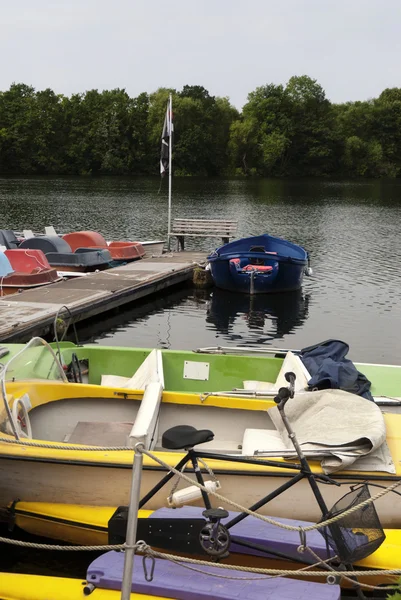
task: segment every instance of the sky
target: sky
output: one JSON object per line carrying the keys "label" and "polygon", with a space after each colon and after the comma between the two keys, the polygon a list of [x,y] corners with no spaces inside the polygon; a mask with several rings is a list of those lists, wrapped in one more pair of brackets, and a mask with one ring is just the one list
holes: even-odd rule
{"label": "sky", "polygon": [[164,86],[179,90],[185,85],[203,85],[212,95],[227,96],[239,110],[246,101],[248,93],[266,83],[285,84],[292,75],[308,75],[320,82],[331,102],[363,100],[378,96],[385,87],[401,87],[401,0],[112,0],[0,0],[1,29],[0,40],[0,90],[5,90],[14,82],[30,84],[37,89],[51,88],[57,93],[68,95],[94,89],[124,88],[132,97]]}

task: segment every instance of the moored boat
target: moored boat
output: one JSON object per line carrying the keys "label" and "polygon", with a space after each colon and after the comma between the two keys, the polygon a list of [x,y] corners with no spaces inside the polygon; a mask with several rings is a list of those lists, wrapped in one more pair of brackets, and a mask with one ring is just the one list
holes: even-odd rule
{"label": "moored boat", "polygon": [[[160,255],[164,252],[165,240],[147,240],[145,241],[139,240],[136,242],[122,242],[124,243],[135,244],[139,243],[143,248],[145,252],[145,256]],[[42,233],[35,233],[31,230],[24,229],[23,231],[14,233],[20,242],[33,237],[39,237],[43,235]],[[64,234],[58,234],[53,226],[45,226],[45,235],[50,236],[54,236],[63,237]],[[106,241],[106,244],[109,245],[115,243],[122,243],[120,242],[116,242]]]}
{"label": "moored boat", "polygon": [[[17,498],[31,501],[106,506],[123,505],[128,503],[132,450],[125,449],[127,436],[140,411],[148,411],[143,390],[150,370],[142,368],[151,356],[150,350],[138,350],[135,354],[127,348],[114,355],[117,374],[128,368],[134,369],[135,356],[137,371],[131,379],[131,387],[110,387],[93,384],[68,383],[64,372],[50,348],[42,341],[33,340],[18,356],[14,347],[10,346],[12,356],[2,373],[7,399],[2,410],[2,434],[0,440],[0,505],[5,506]],[[199,428],[209,427],[213,432],[214,440],[203,440],[208,454],[207,463],[217,476],[225,497],[234,499],[243,506],[248,506],[276,489],[279,484],[292,478],[294,467],[281,458],[273,465],[258,457],[248,461],[250,432],[264,428],[261,433],[276,430],[266,410],[273,403],[267,399],[237,397],[229,392],[205,397],[205,380],[221,390],[236,384],[243,379],[270,377],[274,382],[283,366],[283,359],[277,358],[209,355],[207,359],[194,353],[154,351],[164,383],[163,399],[153,398],[152,410],[156,427],[148,447],[172,467],[184,458],[183,446],[165,447],[162,435],[175,424],[186,423]],[[340,470],[332,476],[340,484],[370,480],[386,487],[401,477],[401,415],[385,414],[384,419],[393,470]],[[265,514],[316,521],[320,515],[307,483],[303,480],[297,483],[296,492],[271,501],[260,509]],[[60,346],[64,364],[74,363],[78,375],[77,362],[85,357],[89,362],[89,376],[100,381],[105,366],[111,368],[104,349],[100,349],[106,362],[94,361],[89,347]],[[401,527],[400,512],[390,493],[383,498],[378,507],[384,527]],[[163,468],[145,456],[141,492],[143,498],[163,477]],[[24,423],[31,423],[31,431],[25,433],[33,440],[14,444],[10,429],[9,411],[19,416],[21,409]],[[166,505],[167,490],[161,489],[149,499],[144,508],[153,510]],[[328,505],[332,505],[344,492],[344,487],[324,486],[323,494]],[[352,395],[353,403],[362,402],[364,407],[373,403]],[[315,473],[322,473],[321,463],[314,460],[313,466]],[[100,449],[86,449],[87,445]]]}
{"label": "moored boat", "polygon": [[292,291],[301,288],[304,273],[308,268],[308,254],[303,248],[286,240],[265,234],[236,240],[220,247],[208,257],[212,276],[216,286],[226,290],[251,294]]}
{"label": "moored boat", "polygon": [[12,230],[0,230],[0,244],[7,249],[41,250],[45,255],[47,260],[51,266],[61,271],[73,271],[82,272],[109,269],[112,258],[110,252],[106,249],[79,249],[75,252],[72,251],[70,246],[63,240],[57,236],[51,236],[29,237],[22,241],[17,238]]}
{"label": "moored boat", "polygon": [[109,268],[112,260],[110,252],[106,249],[99,249],[79,248],[74,252],[66,241],[56,236],[42,236],[40,237],[30,238],[22,242],[19,247],[23,249],[41,249],[46,256],[50,264],[59,270],[64,270],[82,272],[86,272],[98,270],[103,270]]}
{"label": "moored boat", "polygon": [[[33,535],[84,546],[124,543],[128,510],[124,507],[107,507],[23,502],[19,501],[10,505],[10,526],[15,526]],[[271,524],[248,517],[230,528],[230,544],[227,553],[218,559],[225,564],[264,568],[299,569],[302,565],[315,563],[316,559],[309,552],[299,553],[300,538],[298,532],[279,529]],[[181,553],[205,560],[209,557],[201,545],[199,535],[206,523],[202,507],[185,506],[179,509],[163,508],[154,511],[142,510],[138,511],[137,540],[143,540],[152,547],[177,554]],[[387,529],[383,531],[386,539],[376,551],[355,563],[355,568],[386,570],[401,569],[401,529]],[[333,551],[327,553],[327,542],[318,530],[307,533],[308,546],[323,560],[334,555]],[[382,575],[378,572],[377,576],[366,578],[360,577],[358,581],[376,585],[386,584],[392,576]],[[286,525],[310,527],[310,522],[288,519],[277,519]],[[241,513],[231,512],[220,521],[223,525]],[[16,530],[14,537],[19,535]]]}
{"label": "moored boat", "polygon": [[165,242],[162,240],[149,240],[145,241],[139,241],[139,242],[143,247],[145,251],[145,257],[162,255],[164,250]]}
{"label": "moored boat", "polygon": [[63,279],[58,274],[56,270],[50,266],[46,258],[42,252],[38,251],[27,252],[22,250],[15,249],[0,252],[0,296],[17,293],[18,291],[25,290],[48,285]]}
{"label": "moored boat", "polygon": [[104,249],[109,251],[113,260],[118,263],[125,262],[131,262],[141,258],[145,255],[145,250],[139,242],[112,241],[108,243],[106,241],[100,233],[92,231],[79,231],[62,235],[62,239],[66,241],[74,252],[81,248],[96,249]]}

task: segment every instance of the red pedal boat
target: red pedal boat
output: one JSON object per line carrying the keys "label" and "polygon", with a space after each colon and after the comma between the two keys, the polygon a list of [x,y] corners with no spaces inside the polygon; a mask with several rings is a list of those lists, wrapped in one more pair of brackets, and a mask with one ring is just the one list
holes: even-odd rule
{"label": "red pedal boat", "polygon": [[144,256],[145,250],[139,242],[122,242],[114,241],[107,243],[103,236],[100,233],[92,231],[80,231],[66,234],[61,237],[70,245],[73,251],[75,251],[79,248],[102,249],[108,249],[114,261],[123,262],[129,262],[140,259]]}
{"label": "red pedal boat", "polygon": [[56,270],[50,266],[43,252],[39,250],[30,250],[14,249],[0,252],[0,296],[12,294],[16,292],[50,284],[62,280]]}

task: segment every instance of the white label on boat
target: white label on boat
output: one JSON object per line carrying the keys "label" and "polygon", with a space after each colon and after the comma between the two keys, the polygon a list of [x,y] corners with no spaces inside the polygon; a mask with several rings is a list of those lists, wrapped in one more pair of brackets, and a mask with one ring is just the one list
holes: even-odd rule
{"label": "white label on boat", "polygon": [[209,363],[202,362],[188,361],[184,361],[184,367],[183,378],[195,380],[199,380],[206,381],[209,379]]}

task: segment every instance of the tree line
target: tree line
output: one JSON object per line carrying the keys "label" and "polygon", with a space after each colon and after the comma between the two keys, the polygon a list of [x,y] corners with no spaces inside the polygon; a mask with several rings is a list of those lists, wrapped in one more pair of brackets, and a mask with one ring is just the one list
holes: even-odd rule
{"label": "tree line", "polygon": [[290,79],[286,86],[268,84],[251,91],[241,113],[226,98],[211,96],[203,86],[185,86],[179,91],[162,88],[151,94],[143,93],[133,99],[122,89],[101,92],[94,90],[68,97],[56,94],[50,89],[39,91],[25,84],[12,84],[9,90],[0,93],[0,174],[105,174],[116,175],[157,174],[160,154],[160,138],[169,92],[173,94],[174,130],[174,174],[184,176],[260,176],[283,177],[316,176],[365,177],[401,177],[401,88],[385,89],[378,98],[341,104],[330,103],[318,82],[307,76],[297,76]]}

